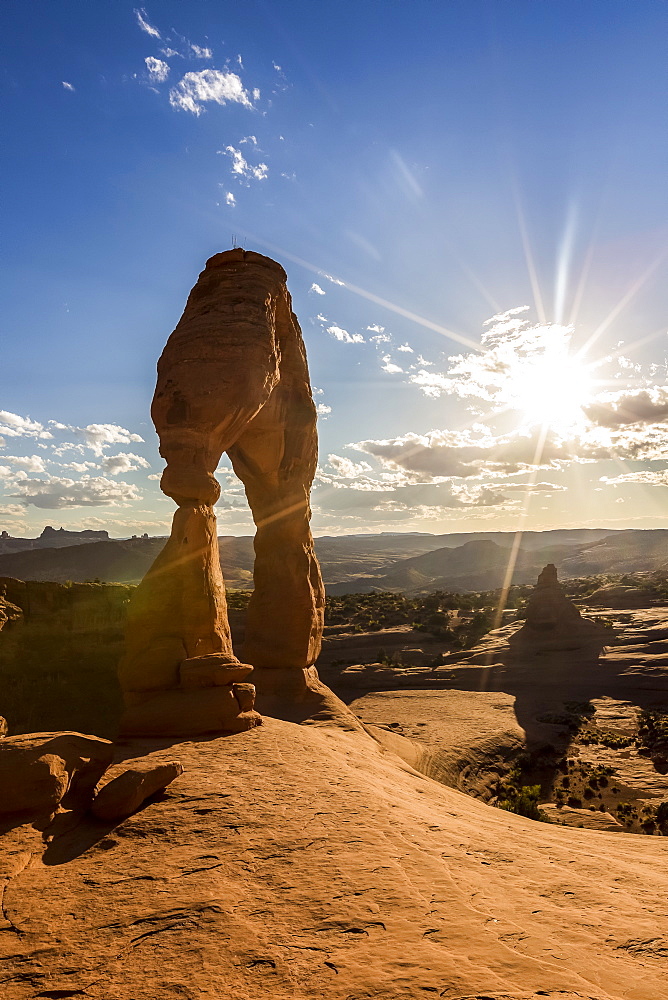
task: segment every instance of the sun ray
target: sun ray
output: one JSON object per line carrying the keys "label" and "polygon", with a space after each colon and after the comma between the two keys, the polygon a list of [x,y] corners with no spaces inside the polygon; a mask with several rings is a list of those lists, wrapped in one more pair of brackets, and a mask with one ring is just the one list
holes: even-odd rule
{"label": "sun ray", "polygon": [[555,290],[554,321],[558,324],[562,323],[565,306],[565,301],[568,285],[568,277],[572,258],[577,219],[577,210],[575,204],[570,205],[558,256]]}
{"label": "sun ray", "polygon": [[[361,297],[391,311],[424,327],[440,334],[477,352],[481,352],[481,345],[461,334],[425,318],[386,299],[335,276],[330,276],[339,285]],[[271,252],[296,264],[320,276],[327,273],[323,269],[311,264],[286,250],[243,230],[238,230],[245,236]]]}
{"label": "sun ray", "polygon": [[514,199],[521,238],[526,262],[537,314],[540,322],[544,325],[547,321],[542,295],[540,290],[534,258],[529,238],[524,212],[516,179],[512,178],[512,186]]}
{"label": "sun ray", "polygon": [[668,248],[665,248],[636,280],[613,308],[608,315],[599,325],[580,349],[578,353],[581,357],[597,341],[640,290],[653,274],[668,254]]}

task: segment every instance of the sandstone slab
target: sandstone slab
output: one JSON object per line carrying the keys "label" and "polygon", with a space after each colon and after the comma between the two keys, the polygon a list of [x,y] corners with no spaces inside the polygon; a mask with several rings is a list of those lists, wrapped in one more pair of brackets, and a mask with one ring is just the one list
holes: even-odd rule
{"label": "sandstone slab", "polygon": [[12,840],[15,860],[4,889],[5,929],[0,929],[0,992],[5,1000],[32,1000],[39,996],[84,996],[93,1000],[205,1000],[270,998],[274,1000],[416,1000],[431,996],[457,1000],[481,996],[501,1000],[658,1000],[665,997],[666,899],[668,892],[668,841],[540,824],[493,808],[423,776],[363,734],[269,720],[249,733],[149,752],[142,746],[124,766],[160,765],[178,758],[186,769],[167,795],[104,832],[93,818],[38,849],[26,828],[25,841]]}

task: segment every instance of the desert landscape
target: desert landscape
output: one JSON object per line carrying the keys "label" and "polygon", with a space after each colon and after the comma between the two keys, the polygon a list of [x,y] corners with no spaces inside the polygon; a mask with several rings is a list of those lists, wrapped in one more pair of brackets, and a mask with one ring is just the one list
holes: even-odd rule
{"label": "desert landscape", "polygon": [[2,5],[5,261],[0,273],[3,331],[0,373],[0,1000],[668,1000],[668,187],[666,0],[451,0],[447,2],[147,0],[147,6],[65,0]]}
{"label": "desert landscape", "polygon": [[[152,413],[166,466],[160,487],[177,505],[170,539],[154,547],[158,554],[140,584],[0,579],[0,676],[6,715],[0,742],[1,980],[5,997],[252,997],[416,997],[431,993],[448,998],[656,998],[665,983],[668,796],[668,603],[658,538],[632,533],[530,539],[516,561],[523,579],[553,551],[572,567],[613,547],[617,565],[634,569],[648,544],[656,560],[623,580],[572,578],[585,616],[563,588],[553,561],[543,566],[534,585],[472,590],[485,571],[490,582],[508,550],[490,539],[474,539],[382,565],[396,555],[397,538],[369,547],[379,560],[360,593],[334,582],[327,600],[309,526],[309,491],[315,471],[315,419],[303,344],[279,264],[257,254],[232,249],[209,260],[159,363]],[[244,482],[257,525],[252,591],[226,591],[221,564],[229,552],[217,537],[213,506],[221,490],[213,474],[225,450]],[[64,552],[85,558],[111,542],[88,535],[68,540],[49,527],[9,556],[61,560]],[[245,325],[225,312],[241,300],[246,305]],[[410,580],[413,596],[381,587]],[[438,589],[450,565],[453,591]]]}

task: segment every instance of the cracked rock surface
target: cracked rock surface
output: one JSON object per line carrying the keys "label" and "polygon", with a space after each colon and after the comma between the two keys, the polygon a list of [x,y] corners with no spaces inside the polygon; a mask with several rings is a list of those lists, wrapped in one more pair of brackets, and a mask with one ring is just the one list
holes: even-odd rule
{"label": "cracked rock surface", "polygon": [[458,1000],[532,1000],[541,996],[564,1000],[658,1000],[666,995],[668,841],[542,825],[487,806],[418,773],[360,731],[268,720],[264,726],[243,734],[201,742],[128,741],[122,753],[124,767],[157,766],[179,759],[185,771],[159,801],[150,801],[126,820],[105,822],[72,814],[55,835],[24,826],[6,829],[0,841],[0,879],[4,880],[0,941],[0,996],[5,1000],[77,996],[100,1000],[221,1000],[336,998],[351,1000],[410,1000],[432,996]]}

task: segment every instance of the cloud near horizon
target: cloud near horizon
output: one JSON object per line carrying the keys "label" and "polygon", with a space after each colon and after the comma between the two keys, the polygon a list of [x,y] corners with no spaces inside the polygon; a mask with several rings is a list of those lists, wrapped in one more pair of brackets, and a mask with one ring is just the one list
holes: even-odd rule
{"label": "cloud near horizon", "polygon": [[8,494],[11,498],[19,499],[22,503],[44,509],[53,509],[74,508],[88,506],[125,506],[131,501],[141,499],[141,494],[135,486],[122,481],[115,481],[102,477],[93,477],[84,476],[78,481],[66,478],[53,476],[46,479],[22,479],[15,482],[12,487],[16,492]]}

